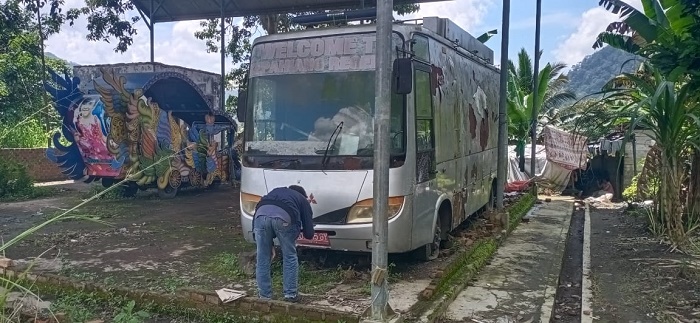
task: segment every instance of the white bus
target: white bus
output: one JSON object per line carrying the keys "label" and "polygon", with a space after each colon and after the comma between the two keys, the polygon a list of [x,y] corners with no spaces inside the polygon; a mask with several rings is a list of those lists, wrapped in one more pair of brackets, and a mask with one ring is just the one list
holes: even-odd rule
{"label": "white bus", "polygon": [[[373,153],[373,133],[375,54],[375,25],[353,25],[321,29],[310,29],[256,38],[253,45],[247,93],[240,93],[239,120],[245,122],[240,198],[242,230],[247,241],[253,242],[252,215],[259,199],[273,188],[295,184],[304,187],[312,204],[316,234],[312,240],[298,240],[300,246],[358,252],[371,252],[372,241]],[[390,133],[391,139],[388,247],[390,253],[413,251],[423,260],[435,259],[448,234],[470,215],[493,202],[497,159],[497,135],[499,72],[493,64],[493,52],[451,21],[443,18],[429,17],[417,21],[393,23],[394,89],[399,89],[392,96]]]}

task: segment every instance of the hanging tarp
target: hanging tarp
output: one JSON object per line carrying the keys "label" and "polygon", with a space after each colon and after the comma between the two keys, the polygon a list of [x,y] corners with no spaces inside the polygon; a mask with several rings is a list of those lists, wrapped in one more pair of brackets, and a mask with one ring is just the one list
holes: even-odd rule
{"label": "hanging tarp", "polygon": [[546,154],[549,161],[553,162],[566,169],[571,170],[577,169],[586,163],[586,155],[587,145],[586,138],[582,136],[569,133],[555,128],[551,126],[546,126],[543,131]]}
{"label": "hanging tarp", "polygon": [[570,178],[571,171],[585,166],[586,159],[586,142],[585,138],[570,134],[552,127],[547,126],[544,131],[545,139],[545,145],[536,145],[535,164],[535,176],[529,174],[531,159],[532,146],[526,143],[524,151],[525,163],[524,171],[520,171],[518,164],[519,159],[516,152],[516,146],[509,146],[508,151],[509,156],[508,175],[508,183],[510,183],[533,180],[541,187],[560,192],[566,188]]}

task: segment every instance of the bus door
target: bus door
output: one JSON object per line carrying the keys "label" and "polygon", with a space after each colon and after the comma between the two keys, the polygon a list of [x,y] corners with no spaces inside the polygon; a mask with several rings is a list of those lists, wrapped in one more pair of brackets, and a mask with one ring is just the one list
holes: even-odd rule
{"label": "bus door", "polygon": [[414,231],[413,236],[415,243],[425,244],[431,242],[433,238],[432,230],[434,223],[435,206],[438,196],[436,176],[436,145],[434,126],[434,111],[432,100],[430,65],[414,60],[414,110],[416,150],[416,158],[415,162],[416,168],[416,182],[414,200]]}

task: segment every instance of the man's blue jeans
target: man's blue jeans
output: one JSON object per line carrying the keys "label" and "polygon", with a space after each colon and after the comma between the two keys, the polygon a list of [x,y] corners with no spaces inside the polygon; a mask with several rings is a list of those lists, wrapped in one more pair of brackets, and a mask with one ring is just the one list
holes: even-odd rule
{"label": "man's blue jeans", "polygon": [[279,218],[271,218],[263,215],[255,218],[254,231],[257,248],[256,278],[258,289],[259,298],[272,299],[271,263],[272,249],[274,245],[273,238],[277,237],[282,250],[283,266],[283,292],[285,298],[293,298],[297,296],[298,274],[298,260],[296,248],[296,240],[300,232],[298,224],[290,224]]}

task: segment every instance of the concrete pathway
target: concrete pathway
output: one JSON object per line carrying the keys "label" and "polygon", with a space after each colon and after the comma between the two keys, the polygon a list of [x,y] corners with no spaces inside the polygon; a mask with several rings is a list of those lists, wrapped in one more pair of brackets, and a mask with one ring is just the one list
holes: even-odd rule
{"label": "concrete pathway", "polygon": [[492,262],[483,269],[474,284],[462,291],[448,309],[445,315],[448,320],[463,322],[489,323],[494,322],[549,322],[555,295],[571,217],[573,210],[573,200],[558,197],[551,202],[538,205],[526,217],[530,221],[521,223],[518,227],[498,250]]}

